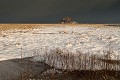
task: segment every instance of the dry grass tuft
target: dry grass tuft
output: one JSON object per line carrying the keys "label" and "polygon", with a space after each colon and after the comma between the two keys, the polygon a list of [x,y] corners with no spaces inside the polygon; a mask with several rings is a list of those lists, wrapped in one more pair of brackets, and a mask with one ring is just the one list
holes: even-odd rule
{"label": "dry grass tuft", "polygon": [[61,69],[73,71],[74,70],[99,70],[103,69],[110,70],[120,70],[120,62],[119,60],[115,60],[107,59],[104,57],[102,57],[100,56],[87,53],[88,54],[81,53],[80,51],[76,51],[75,53],[68,51],[62,50],[64,49],[56,48],[57,49],[49,50],[51,51],[45,53],[44,56],[42,55],[38,57],[43,59],[42,60],[46,61],[44,62],[51,66],[56,68],[57,69]]}

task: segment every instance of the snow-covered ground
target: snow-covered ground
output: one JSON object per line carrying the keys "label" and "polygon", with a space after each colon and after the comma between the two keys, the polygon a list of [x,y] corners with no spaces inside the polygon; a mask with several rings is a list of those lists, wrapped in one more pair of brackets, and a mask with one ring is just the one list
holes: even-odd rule
{"label": "snow-covered ground", "polygon": [[[80,26],[48,26],[50,27],[42,26],[36,26],[35,28],[25,29],[18,29],[2,31],[0,33],[1,33],[0,38],[0,61],[5,60],[24,57],[30,57],[34,56],[38,57],[38,55],[43,55],[47,52],[51,51],[53,49],[60,48],[60,49],[74,53],[76,53],[76,51],[79,51],[84,54],[92,54],[100,56],[105,57],[105,55],[109,57],[106,57],[113,60],[120,60],[120,27],[112,27],[108,26],[104,27],[95,27],[97,26],[92,27],[84,26],[85,27],[78,25]],[[36,57],[35,59],[37,59]]]}

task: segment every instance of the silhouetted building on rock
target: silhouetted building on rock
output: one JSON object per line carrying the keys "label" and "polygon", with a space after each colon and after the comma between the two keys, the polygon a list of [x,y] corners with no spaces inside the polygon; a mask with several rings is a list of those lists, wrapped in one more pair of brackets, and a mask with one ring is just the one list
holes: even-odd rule
{"label": "silhouetted building on rock", "polygon": [[72,21],[74,20],[70,17],[65,17],[59,21],[59,23],[66,24],[76,24],[78,22]]}

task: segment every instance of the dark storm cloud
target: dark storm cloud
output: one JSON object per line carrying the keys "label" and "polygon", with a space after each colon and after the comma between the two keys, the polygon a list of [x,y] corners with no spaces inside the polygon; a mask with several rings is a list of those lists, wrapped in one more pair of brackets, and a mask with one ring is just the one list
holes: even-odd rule
{"label": "dark storm cloud", "polygon": [[[120,1],[118,0],[33,0],[0,0],[0,22],[55,22],[56,20],[57,19],[66,16],[70,16],[76,18],[76,20],[86,22],[86,21],[88,22],[93,21],[94,23],[97,19],[98,22],[101,21],[105,22],[105,20],[107,17],[115,19],[119,19],[120,17],[118,13],[120,13],[120,6],[118,4]],[[92,15],[92,19],[90,21],[89,19]]]}

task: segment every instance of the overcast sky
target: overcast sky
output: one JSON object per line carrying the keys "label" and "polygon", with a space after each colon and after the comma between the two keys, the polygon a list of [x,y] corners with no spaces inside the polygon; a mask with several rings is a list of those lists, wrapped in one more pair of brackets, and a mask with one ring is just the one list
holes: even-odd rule
{"label": "overcast sky", "polygon": [[69,16],[73,18],[76,21],[80,23],[120,23],[120,0],[0,0],[0,23],[56,23],[62,18],[65,16]]}

